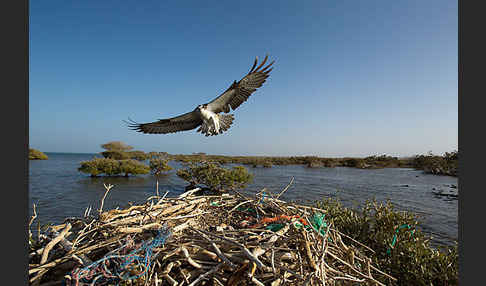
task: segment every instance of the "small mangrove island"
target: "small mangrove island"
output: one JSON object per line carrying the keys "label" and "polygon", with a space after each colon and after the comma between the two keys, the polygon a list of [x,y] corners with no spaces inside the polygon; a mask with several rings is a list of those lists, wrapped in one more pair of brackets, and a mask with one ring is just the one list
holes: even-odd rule
{"label": "small mangrove island", "polygon": [[[155,175],[159,175],[164,172],[172,169],[168,164],[168,160],[164,154],[152,152],[148,153],[141,151],[129,151],[134,148],[120,141],[112,141],[100,146],[106,150],[100,153],[105,158],[94,158],[88,161],[81,161],[81,166],[77,169],[81,172],[89,174],[92,177],[97,177],[101,175],[112,176],[123,176],[127,177],[130,175],[147,174],[151,172]],[[143,162],[150,159],[149,165],[147,165]]]}
{"label": "small mangrove island", "polygon": [[29,160],[47,160],[48,158],[48,156],[42,152],[38,150],[31,148],[29,148]]}

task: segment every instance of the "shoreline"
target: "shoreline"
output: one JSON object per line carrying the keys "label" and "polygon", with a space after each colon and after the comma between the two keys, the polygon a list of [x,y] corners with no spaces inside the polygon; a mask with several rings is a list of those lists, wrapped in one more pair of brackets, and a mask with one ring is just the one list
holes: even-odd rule
{"label": "shoreline", "polygon": [[[307,156],[239,156],[213,155],[204,153],[182,154],[169,154],[165,152],[149,152],[137,151],[143,157],[149,158],[153,154],[158,154],[166,157],[170,161],[175,161],[185,163],[192,163],[204,161],[211,161],[219,163],[223,165],[229,163],[246,165],[246,166],[270,168],[274,165],[304,165],[310,168],[318,168],[349,167],[361,169],[403,168],[412,168],[416,170],[421,170],[425,173],[435,175],[458,176],[458,152],[454,151],[450,153],[446,153],[442,156],[434,155],[430,153],[426,155],[417,155],[414,157],[399,158],[386,155],[374,155],[366,157],[329,157]],[[91,155],[103,158],[99,153],[77,153],[55,152],[45,152],[51,154]]]}

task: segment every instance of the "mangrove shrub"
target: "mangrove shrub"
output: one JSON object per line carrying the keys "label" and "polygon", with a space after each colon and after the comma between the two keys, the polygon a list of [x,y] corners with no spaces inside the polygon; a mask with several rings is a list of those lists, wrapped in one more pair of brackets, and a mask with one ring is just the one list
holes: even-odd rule
{"label": "mangrove shrub", "polygon": [[29,149],[29,160],[47,160],[48,158],[48,156],[42,152],[38,150],[30,148]]}
{"label": "mangrove shrub", "polygon": [[130,174],[136,175],[139,174],[146,174],[150,172],[150,168],[146,165],[136,160],[131,159],[119,160],[112,159],[108,158],[95,158],[89,161],[83,161],[78,169],[81,172],[89,174],[94,177],[104,174],[108,176],[115,176],[122,175],[127,176]]}
{"label": "mangrove shrub", "polygon": [[155,156],[150,159],[149,163],[150,169],[152,174],[157,176],[169,171],[172,170],[172,167],[168,165],[168,159],[159,156]]}
{"label": "mangrove shrub", "polygon": [[102,148],[109,151],[128,151],[132,149],[133,149],[133,147],[126,144],[126,143],[119,141],[112,141],[101,145]]}
{"label": "mangrove shrub", "polygon": [[109,150],[101,152],[102,156],[105,158],[111,159],[118,160],[130,159],[130,155],[127,152],[114,150]]}
{"label": "mangrove shrub", "polygon": [[131,151],[127,152],[128,155],[130,159],[134,159],[140,161],[144,161],[150,158],[150,155],[142,151],[136,150],[135,151]]}
{"label": "mangrove shrub", "polygon": [[[339,200],[329,198],[316,203],[317,207],[326,210],[326,220],[331,221],[339,231],[371,248],[375,251],[374,260],[378,268],[398,279],[396,282],[389,280],[384,284],[391,285],[458,285],[458,255],[457,246],[445,247],[439,250],[429,245],[429,238],[418,229],[419,223],[413,213],[395,211],[393,206],[390,202],[384,203],[378,203],[374,201],[367,201],[361,210],[353,210],[343,207]],[[370,250],[363,248],[360,250],[366,252]]]}
{"label": "mangrove shrub", "polygon": [[434,155],[430,152],[426,155],[416,155],[413,159],[412,163],[414,168],[424,170],[424,172],[432,174],[456,176],[458,176],[458,159],[459,155],[457,151],[450,152],[452,153],[447,152],[442,156]]}
{"label": "mangrove shrub", "polygon": [[120,141],[112,141],[101,145],[102,148],[106,149],[106,151],[101,152],[104,158],[108,158],[118,160],[133,159],[141,161],[144,161],[150,158],[150,154],[146,154],[145,152],[137,150],[129,151],[134,148]]}
{"label": "mangrove shrub", "polygon": [[214,162],[205,162],[192,162],[184,164],[186,167],[177,171],[177,175],[184,180],[188,181],[192,185],[199,185],[197,184],[205,185],[213,191],[219,191],[240,189],[246,187],[246,184],[252,180],[252,176],[244,166],[235,166],[230,169],[222,167],[221,164]]}

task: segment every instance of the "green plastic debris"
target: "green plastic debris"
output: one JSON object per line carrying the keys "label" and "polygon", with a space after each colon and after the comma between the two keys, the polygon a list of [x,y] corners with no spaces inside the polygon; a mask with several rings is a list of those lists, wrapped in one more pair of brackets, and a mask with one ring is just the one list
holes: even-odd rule
{"label": "green plastic debris", "polygon": [[394,247],[397,241],[397,237],[400,229],[404,228],[408,228],[407,232],[408,231],[410,231],[410,235],[412,238],[415,231],[415,229],[411,230],[412,226],[408,224],[404,224],[402,225],[396,229],[395,234],[394,234],[391,246],[387,250],[387,254],[391,255],[391,248],[395,248]]}
{"label": "green plastic debris", "polygon": [[283,228],[286,225],[282,224],[272,224],[267,226],[266,225],[265,229],[270,230],[273,232],[276,232]]}
{"label": "green plastic debris", "polygon": [[219,206],[218,202],[214,201],[209,204],[212,206]]}
{"label": "green plastic debris", "polygon": [[325,215],[326,214],[316,213],[309,219],[309,220],[311,224],[315,231],[319,232],[320,229],[320,234],[323,235],[325,234],[327,228],[327,224],[325,220],[324,221]]}
{"label": "green plastic debris", "polygon": [[[320,228],[320,234],[323,235],[325,234],[327,228],[327,224],[325,220],[324,221],[325,215],[326,214],[316,213],[309,219],[311,225],[306,225],[305,228],[308,231],[312,229],[313,229],[317,232],[318,232]],[[303,224],[299,222],[294,222],[294,226],[299,230],[302,226],[303,228]]]}
{"label": "green plastic debris", "polygon": [[300,229],[303,225],[301,223],[297,222],[295,222],[294,225],[296,228],[296,229]]}

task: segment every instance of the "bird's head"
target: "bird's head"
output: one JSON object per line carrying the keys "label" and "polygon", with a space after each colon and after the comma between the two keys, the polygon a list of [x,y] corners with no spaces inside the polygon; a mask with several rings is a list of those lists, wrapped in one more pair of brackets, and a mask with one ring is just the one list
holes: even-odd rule
{"label": "bird's head", "polygon": [[198,108],[200,110],[206,109],[207,108],[207,104],[201,104],[203,105],[198,105],[197,109]]}

